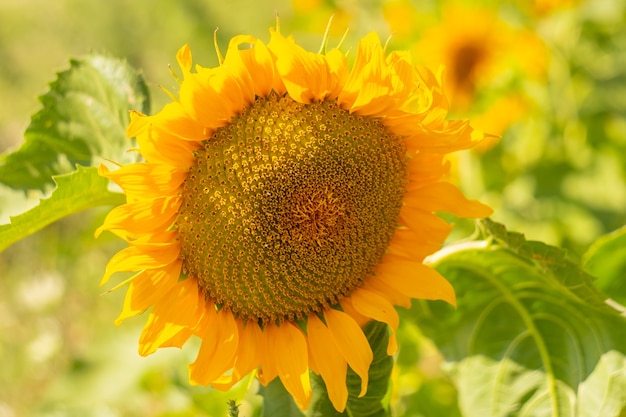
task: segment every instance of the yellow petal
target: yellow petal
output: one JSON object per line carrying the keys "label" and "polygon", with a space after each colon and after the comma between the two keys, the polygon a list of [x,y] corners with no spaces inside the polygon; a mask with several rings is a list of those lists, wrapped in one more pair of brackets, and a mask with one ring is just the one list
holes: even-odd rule
{"label": "yellow petal", "polygon": [[[391,287],[377,277],[369,276],[363,286],[363,288],[379,294],[389,300],[394,305],[403,307],[407,309],[411,307],[411,298],[407,295]],[[355,309],[351,305],[350,308]],[[348,298],[344,299],[349,301]],[[342,301],[342,307],[344,302]]]}
{"label": "yellow petal", "polygon": [[[415,142],[417,147],[423,151],[442,153],[449,153],[454,151],[472,148],[482,140],[484,136],[478,132],[474,131],[467,120],[445,120],[437,122],[437,126],[429,127],[425,127],[415,126],[413,130],[405,138],[405,142]],[[397,134],[399,129],[395,128],[391,130]]]}
{"label": "yellow petal", "polygon": [[176,137],[173,137],[166,132],[150,125],[148,125],[144,132],[142,132],[136,136],[139,146],[141,155],[149,162],[160,163],[184,170],[192,166],[195,160],[193,153],[200,146],[199,142],[181,140]]}
{"label": "yellow petal", "polygon": [[388,250],[390,253],[409,258],[417,261],[421,261],[427,256],[435,252],[441,248],[441,241],[433,241],[425,239],[419,234],[410,229],[397,229],[389,245]]}
{"label": "yellow petal", "polygon": [[208,138],[210,132],[191,118],[185,111],[178,101],[165,105],[161,112],[153,116],[147,116],[137,112],[131,112],[131,120],[126,133],[128,137],[136,137],[138,142],[141,153],[147,161],[160,163],[179,168],[186,168],[193,164],[193,157],[192,152],[200,146],[199,141]]}
{"label": "yellow petal", "polygon": [[160,269],[142,271],[130,284],[126,294],[122,311],[114,323],[119,326],[123,320],[141,313],[161,299],[178,281],[182,264],[181,260],[177,260]]}
{"label": "yellow petal", "polygon": [[114,255],[107,264],[105,273],[101,281],[100,285],[105,284],[113,273],[124,271],[139,271],[145,269],[156,269],[165,267],[175,261],[178,257],[180,250],[180,244],[176,242],[172,244],[156,246],[149,250],[141,249],[135,246],[131,246],[122,250]]}
{"label": "yellow petal", "polygon": [[345,55],[337,49],[333,49],[324,55],[329,74],[329,78],[330,82],[327,88],[329,97],[337,97],[340,93],[347,78],[349,73],[347,61]]}
{"label": "yellow petal", "polygon": [[223,309],[216,313],[212,304],[207,303],[207,316],[208,320],[202,335],[202,343],[195,362],[189,365],[189,379],[191,384],[202,385],[207,385],[216,380],[233,367],[234,362],[239,342],[239,334],[236,321],[231,312]]}
{"label": "yellow petal", "polygon": [[348,396],[348,392],[346,383],[347,367],[347,362],[341,354],[334,343],[328,343],[332,338],[329,330],[315,314],[308,317],[307,326],[309,354],[315,366],[311,368],[322,377],[325,383],[329,398],[335,409],[340,412],[343,412],[346,406]]}
{"label": "yellow petal", "polygon": [[421,187],[414,190],[410,190],[405,197],[405,204],[411,207],[433,212],[438,211],[446,211],[460,217],[481,218],[489,216],[493,211],[491,208],[477,201],[466,199],[459,189],[450,183],[440,182]]}
{"label": "yellow petal", "polygon": [[179,102],[173,102],[165,105],[157,116],[151,116],[150,124],[153,128],[163,132],[172,138],[189,141],[199,141],[206,140],[209,136],[209,131],[190,117]]}
{"label": "yellow petal", "polygon": [[165,318],[150,314],[142,332],[139,342],[139,354],[142,356],[146,356],[153,353],[164,344],[174,339],[179,336],[179,334],[185,330],[184,326],[177,325],[166,320]]}
{"label": "yellow petal", "polygon": [[362,314],[372,318],[377,321],[386,323],[392,328],[392,333],[390,336],[387,350],[387,354],[391,355],[395,353],[397,349],[396,333],[399,323],[399,317],[397,312],[389,301],[376,293],[363,288],[359,288],[351,294],[351,302],[355,309]]}
{"label": "yellow petal", "polygon": [[[379,39],[375,33],[370,33],[359,42],[354,64],[338,97],[338,102],[343,106],[353,112],[363,115],[375,116],[383,115],[385,111],[397,106],[397,96],[408,94],[408,91],[394,89],[394,77],[406,76],[406,74],[395,74],[386,62],[385,54]],[[410,80],[395,81],[396,86],[400,84],[411,86]]]}
{"label": "yellow petal", "polygon": [[261,361],[261,369],[257,372],[257,376],[260,382],[263,386],[267,386],[272,380],[278,376],[275,352],[272,350],[273,346],[270,342],[268,334],[266,331],[267,325],[262,331],[261,335],[262,337],[262,342],[260,347]]}
{"label": "yellow petal", "polygon": [[359,397],[364,396],[367,390],[369,374],[368,373],[370,365],[373,359],[373,354],[367,339],[358,324],[346,313],[332,309],[328,309],[324,311],[324,316],[327,326],[336,345],[339,351],[350,366],[361,378],[361,390]]}
{"label": "yellow petal", "polygon": [[450,165],[449,161],[445,161],[443,155],[430,153],[419,152],[411,157],[407,166],[407,174],[410,181],[409,188],[412,189],[439,181],[443,176],[448,174],[450,169]]}
{"label": "yellow petal", "polygon": [[441,76],[444,68],[440,68],[440,74],[437,76],[429,69],[423,66],[413,64],[411,77],[413,85],[411,93],[401,104],[400,108],[402,112],[391,116],[385,120],[385,124],[392,129],[393,132],[402,137],[414,135],[420,132],[435,129],[445,121],[449,106],[441,84]]}
{"label": "yellow petal", "polygon": [[192,65],[192,56],[191,51],[189,45],[185,44],[179,50],[176,55],[177,61],[182,71],[186,73],[190,72]]}
{"label": "yellow petal", "polygon": [[386,60],[391,72],[391,82],[393,86],[394,98],[399,104],[406,102],[412,92],[415,83],[413,75],[415,66],[411,63],[411,54],[407,51],[393,51],[388,55]]}
{"label": "yellow petal", "polygon": [[103,224],[94,232],[97,238],[103,230],[122,230],[128,233],[138,235],[144,234],[166,229],[173,222],[181,203],[181,198],[178,196],[164,197],[148,200],[131,202],[114,208],[106,217]]}
{"label": "yellow petal", "polygon": [[182,348],[189,339],[193,334],[193,333],[190,329],[183,327],[177,333],[173,335],[170,339],[166,340],[158,346],[162,348],[167,347],[173,347]]}
{"label": "yellow petal", "polygon": [[244,50],[240,50],[241,58],[250,73],[253,74],[254,90],[255,95],[259,97],[266,97],[272,90],[280,95],[286,92],[283,82],[275,67],[273,58],[268,48],[263,42],[256,40],[253,47]]}
{"label": "yellow petal", "polygon": [[186,112],[201,125],[212,130],[225,125],[237,114],[242,111],[250,98],[250,92],[242,90],[237,78],[230,74],[227,68],[223,67],[209,68],[198,67],[197,73],[188,73],[180,87],[180,102]]}
{"label": "yellow petal", "polygon": [[297,405],[302,409],[306,409],[310,402],[312,393],[308,369],[308,354],[306,340],[305,336],[299,328],[289,322],[283,322],[280,326],[268,325],[264,328],[263,332],[266,336],[266,341],[269,348],[267,353],[274,356],[274,361],[278,374],[285,388],[293,397]]}
{"label": "yellow petal", "polygon": [[236,362],[233,371],[234,375],[239,379],[243,377],[260,365],[261,361],[260,347],[262,343],[262,332],[258,324],[254,322],[243,323],[239,320],[237,323],[239,327],[240,341]]}
{"label": "yellow petal", "polygon": [[309,52],[285,38],[277,32],[271,31],[271,40],[267,47],[276,55],[276,67],[290,96],[296,101],[303,103],[309,103],[313,100],[320,101],[338,94],[341,83],[347,71],[347,63],[342,53],[331,51],[328,59],[326,56]]}
{"label": "yellow petal", "polygon": [[140,197],[144,199],[152,199],[164,196],[177,194],[188,173],[165,165],[148,163],[137,163],[124,166],[114,171],[110,171],[105,165],[101,164],[98,168],[98,173],[118,184],[131,199]]}
{"label": "yellow petal", "polygon": [[[364,327],[366,323],[372,320],[372,318],[364,315],[357,311],[353,306],[350,297],[345,297],[340,300],[340,305],[343,311],[347,314],[362,328]],[[366,282],[364,285],[367,285],[367,280]]]}
{"label": "yellow petal", "polygon": [[450,283],[435,270],[421,263],[408,260],[399,256],[391,255],[384,255],[382,262],[376,267],[376,276],[368,278],[368,281],[373,281],[380,280],[387,286],[412,298],[435,300],[443,300],[455,306],[455,295],[454,290]]}
{"label": "yellow petal", "polygon": [[249,322],[244,324],[241,320],[237,320],[239,336],[239,342],[232,373],[223,375],[210,383],[212,387],[225,391],[229,389],[258,366],[261,364],[262,358],[261,352],[263,340],[262,332],[257,323]]}
{"label": "yellow petal", "polygon": [[169,321],[192,329],[198,326],[201,317],[199,307],[204,307],[204,295],[200,289],[196,280],[192,278],[188,278],[177,282],[155,306],[152,313],[163,317],[167,317]]}
{"label": "yellow petal", "polygon": [[444,242],[453,227],[436,215],[430,212],[406,206],[402,206],[400,213],[400,220],[402,224],[410,228],[415,233],[421,236],[425,241],[440,244],[440,242]]}
{"label": "yellow petal", "polygon": [[257,88],[255,80],[257,74],[250,72],[250,68],[246,66],[246,62],[242,59],[242,55],[240,49],[240,45],[247,44],[251,47],[257,43],[255,37],[244,35],[234,36],[230,41],[225,59],[222,65],[239,84],[245,105],[252,103],[255,98],[255,92]]}

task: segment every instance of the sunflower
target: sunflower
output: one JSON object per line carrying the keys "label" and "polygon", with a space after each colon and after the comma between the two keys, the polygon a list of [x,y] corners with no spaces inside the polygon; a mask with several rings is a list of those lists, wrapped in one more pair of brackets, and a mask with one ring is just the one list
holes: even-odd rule
{"label": "sunflower", "polygon": [[452,227],[434,213],[443,210],[461,217],[485,217],[491,212],[487,206],[466,199],[458,189],[442,180],[449,168],[443,159],[448,152],[473,146],[482,137],[465,121],[445,121],[447,107],[439,76],[412,63],[408,52],[386,52],[375,33],[361,39],[351,69],[339,48],[319,53],[308,52],[273,29],[268,44],[250,36],[234,36],[217,68],[193,67],[190,48],[184,45],[176,56],[183,74],[177,97],[154,116],[133,113],[127,134],[136,138],[144,161],[113,170],[101,165],[100,173],[122,187],[128,202],[111,210],[96,235],[107,229],[130,244],[107,263],[103,284],[116,272],[133,270],[122,312],[116,323],[152,307],[139,341],[139,353],[146,356],[161,347],[184,345],[192,335],[202,339],[196,360],[189,367],[190,382],[226,390],[254,370],[263,385],[278,377],[301,409],[308,407],[311,397],[310,370],[323,377],[331,402],[339,412],[345,409],[348,396],[346,377],[348,365],[362,380],[360,396],[366,394],[372,351],[360,325],[372,319],[390,325],[389,355],[398,349],[394,334],[399,320],[393,305],[409,307],[411,298],[455,300],[454,290],[442,276],[421,261],[439,248]]}
{"label": "sunflower", "polygon": [[[513,27],[500,18],[494,10],[481,7],[471,7],[451,4],[442,9],[442,21],[426,29],[420,41],[416,46],[414,51],[426,65],[444,64],[447,69],[444,82],[449,90],[453,107],[458,110],[466,111],[473,102],[477,93],[491,85],[501,83],[516,72],[523,74],[525,78],[537,78],[544,74],[547,59],[545,47],[540,39],[531,31]],[[500,114],[505,118],[509,117],[504,111]]]}

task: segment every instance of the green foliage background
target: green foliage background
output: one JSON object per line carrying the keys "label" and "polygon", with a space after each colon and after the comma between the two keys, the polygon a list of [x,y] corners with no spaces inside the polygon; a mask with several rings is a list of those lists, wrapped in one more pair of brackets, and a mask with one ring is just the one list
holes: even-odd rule
{"label": "green foliage background", "polygon": [[[512,233],[491,222],[480,224],[480,236],[452,247],[447,255],[433,261],[455,286],[459,297],[458,311],[439,303],[416,302],[411,310],[401,310],[400,349],[391,375],[392,389],[386,392],[387,365],[375,366],[386,373],[377,379],[376,400],[399,416],[626,416],[626,326],[618,311],[603,304],[604,293],[623,306],[626,302],[626,220],[626,5],[614,0],[588,0],[539,16],[526,14],[527,2],[482,1],[513,23],[536,31],[550,50],[547,80],[522,84],[535,103],[531,111],[506,131],[498,145],[482,153],[461,153],[458,158],[461,185],[472,198],[478,198],[495,208],[494,219],[525,235]],[[0,289],[0,416],[226,416],[229,398],[240,402],[240,416],[270,415],[271,409],[262,409],[262,398],[281,398],[279,385],[260,390],[252,379],[226,393],[188,385],[186,364],[193,361],[196,346],[188,345],[182,350],[164,350],[144,359],[137,354],[136,342],[145,317],[133,318],[117,329],[112,323],[122,305],[123,291],[108,293],[97,285],[108,258],[123,246],[108,233],[94,241],[93,232],[110,206],[121,202],[88,167],[72,173],[77,163],[89,166],[103,157],[119,159],[132,144],[123,138],[125,108],[85,128],[71,123],[77,113],[49,115],[40,110],[59,97],[47,93],[46,84],[55,80],[52,90],[75,98],[69,67],[89,70],[93,52],[127,60],[130,67],[140,69],[148,85],[136,84],[135,109],[146,105],[140,95],[150,95],[153,112],[170,100],[158,86],[174,90],[176,84],[167,69],[180,45],[190,43],[195,61],[209,67],[217,63],[213,46],[214,29],[223,51],[230,36],[245,32],[266,39],[278,11],[283,33],[292,33],[306,48],[317,51],[324,27],[332,13],[351,30],[345,44],[354,47],[361,35],[376,29],[383,39],[391,32],[383,13],[390,1],[190,1],[98,2],[90,0],[29,1],[5,0],[0,3],[0,85],[4,100],[0,100],[0,157],[0,243]],[[46,118],[65,121],[76,142],[60,156],[48,149]],[[97,102],[118,103],[114,93],[88,75],[82,90]],[[438,14],[439,1],[405,1],[422,14]],[[475,225],[461,221],[451,240],[470,235]],[[14,243],[21,235],[7,225],[12,215],[12,226],[42,230]],[[7,157],[26,137],[35,141],[28,152]],[[95,128],[112,141],[91,141],[80,134]],[[396,45],[404,47],[419,39],[398,37]],[[56,178],[56,197],[47,201],[55,187],[49,174],[67,174]],[[488,92],[476,98],[481,105],[494,99]],[[331,32],[331,44],[342,36],[342,27]],[[39,180],[33,180],[33,168],[46,168]],[[313,409],[330,410],[321,398]],[[40,203],[43,208],[17,216]],[[94,191],[74,196],[73,189]],[[504,383],[493,387],[494,374]],[[79,198],[81,206],[69,204],[73,198]],[[317,3],[307,12],[306,3]],[[135,79],[132,71],[122,77]]]}

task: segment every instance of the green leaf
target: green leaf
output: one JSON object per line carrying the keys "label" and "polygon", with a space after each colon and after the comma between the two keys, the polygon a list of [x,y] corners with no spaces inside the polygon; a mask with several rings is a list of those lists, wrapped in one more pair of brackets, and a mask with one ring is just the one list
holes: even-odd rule
{"label": "green leaf", "polygon": [[598,278],[597,285],[614,300],[626,306],[626,226],[607,235],[603,236],[593,243],[582,259],[585,270]]}
{"label": "green leaf", "polygon": [[363,397],[359,398],[361,383],[360,377],[349,368],[346,380],[349,394],[346,410],[342,413],[337,412],[330,401],[322,378],[312,373],[313,396],[310,407],[304,412],[300,411],[291,397],[277,378],[265,387],[260,388],[259,393],[264,397],[263,416],[268,417],[299,417],[329,417],[338,416],[361,417],[382,417],[389,416],[389,403],[388,398],[389,384],[393,362],[392,358],[386,352],[388,341],[388,329],[386,324],[372,321],[364,326],[363,330],[371,346],[374,356],[369,372],[369,381],[367,393]]}
{"label": "green leaf", "polygon": [[54,182],[58,185],[49,198],[42,199],[39,205],[26,212],[11,218],[11,224],[0,225],[0,252],[13,243],[25,237],[66,216],[94,207],[104,205],[118,205],[125,202],[124,194],[112,192],[107,189],[109,181],[99,175],[95,167],[85,168],[78,166],[75,172],[54,177]]}
{"label": "green leaf", "polygon": [[93,165],[104,157],[122,163],[131,162],[131,156],[126,152],[133,144],[126,138],[125,131],[129,121],[129,110],[134,109],[148,113],[149,107],[148,90],[140,74],[123,61],[101,55],[90,55],[71,60],[69,69],[58,74],[57,79],[50,84],[50,90],[40,98],[43,108],[33,116],[25,134],[25,141],[18,151],[0,156],[0,181],[15,189],[43,189],[52,184],[52,176],[73,171],[76,164],[86,166]]}
{"label": "green leaf", "polygon": [[527,241],[523,234],[509,231],[502,225],[489,219],[484,219],[479,223],[486,238],[493,239],[503,247],[534,267],[543,274],[545,280],[553,280],[560,284],[572,295],[598,309],[608,313],[616,313],[613,309],[606,304],[607,297],[596,286],[596,278],[586,272],[573,260],[568,259],[566,251],[562,249],[537,241]]}
{"label": "green leaf", "polygon": [[258,393],[263,397],[262,417],[306,417],[301,410],[300,410],[291,396],[286,390],[279,379],[280,378],[276,378],[266,386],[260,385]]}
{"label": "green leaf", "polygon": [[450,377],[441,368],[443,358],[432,341],[424,336],[418,326],[414,323],[415,319],[413,311],[402,308],[397,311],[400,316],[400,325],[397,332],[399,350],[395,358],[393,385],[398,388],[394,391],[394,399],[392,409],[399,416],[432,417],[438,416],[453,417],[463,417],[458,407],[458,392]]}
{"label": "green leaf", "polygon": [[[414,307],[414,314],[425,333],[438,345],[448,362],[459,391],[459,405],[464,417],[519,416],[537,417],[586,416],[618,417],[626,405],[626,322],[616,311],[599,307],[595,301],[601,292],[589,288],[591,279],[572,263],[559,255],[559,249],[535,242],[528,242],[520,235],[512,234],[498,226],[502,234],[493,242],[474,242],[449,249],[435,261],[436,268],[452,283],[457,293],[457,311],[441,302],[418,302]],[[493,231],[494,224],[486,224]]]}

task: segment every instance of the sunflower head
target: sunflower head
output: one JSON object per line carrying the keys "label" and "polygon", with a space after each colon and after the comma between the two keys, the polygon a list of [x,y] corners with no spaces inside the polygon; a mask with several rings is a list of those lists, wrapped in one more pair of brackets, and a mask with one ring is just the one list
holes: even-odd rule
{"label": "sunflower head", "polygon": [[[456,109],[467,110],[472,104],[477,93],[498,77],[510,76],[509,72],[514,71],[521,73],[526,77],[537,78],[545,72],[546,58],[545,46],[532,31],[514,28],[500,18],[494,10],[486,8],[449,5],[442,10],[442,21],[426,30],[414,51],[429,65],[443,64],[446,68],[445,82],[452,98],[452,103]],[[505,112],[501,114],[506,117]]]}
{"label": "sunflower head", "polygon": [[137,138],[144,161],[111,171],[103,165],[99,172],[121,186],[129,202],[112,210],[97,233],[108,229],[130,244],[109,261],[103,282],[117,271],[134,271],[119,321],[152,307],[140,341],[140,353],[146,355],[163,346],[182,346],[193,334],[202,340],[196,361],[190,365],[190,382],[227,389],[254,370],[264,385],[278,376],[301,408],[307,408],[311,397],[310,370],[322,376],[335,409],[342,411],[347,402],[346,374],[348,365],[362,378],[361,395],[366,392],[372,351],[359,325],[371,319],[389,324],[392,333],[387,353],[395,352],[398,317],[393,305],[408,306],[411,298],[441,299],[454,304],[454,293],[447,281],[421,261],[440,247],[451,228],[434,213],[444,210],[463,217],[484,217],[491,209],[465,198],[458,189],[443,180],[448,170],[444,155],[455,150],[471,147],[481,138],[465,121],[446,121],[447,104],[437,75],[412,63],[409,54],[397,52],[386,53],[375,33],[361,39],[352,68],[338,48],[321,54],[310,53],[276,31],[272,31],[269,44],[249,36],[235,36],[218,68],[192,67],[191,51],[185,45],[177,56],[183,75],[177,99],[152,116],[134,113],[127,133]]}

